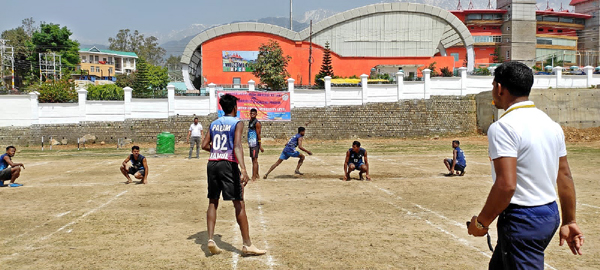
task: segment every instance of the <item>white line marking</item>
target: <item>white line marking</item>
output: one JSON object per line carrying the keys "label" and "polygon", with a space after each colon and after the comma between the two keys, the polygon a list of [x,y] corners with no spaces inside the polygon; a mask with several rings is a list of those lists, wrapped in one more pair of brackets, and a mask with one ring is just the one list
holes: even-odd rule
{"label": "white line marking", "polygon": [[[262,200],[261,195],[257,193],[258,208],[259,216],[259,221],[261,225],[261,227],[266,237],[267,229],[266,222],[263,215],[262,207],[261,202],[262,204]],[[269,251],[266,255],[267,260],[266,264],[270,267],[268,268],[272,270],[275,264],[273,257],[272,257],[270,252]],[[268,252],[269,248],[269,245],[265,236],[264,245],[265,243],[265,248]]]}
{"label": "white line marking", "polygon": [[600,207],[587,204],[585,204],[581,203],[582,206],[585,206],[593,208],[600,209]]}
{"label": "white line marking", "polygon": [[66,211],[68,212],[61,213],[55,216],[57,217],[61,217],[70,213],[72,212],[70,211]]}
{"label": "white line marking", "polygon": [[[234,234],[234,236],[233,243],[238,244],[240,241],[240,232],[236,230],[237,228],[237,223],[235,222],[232,223],[234,224],[232,227]],[[232,269],[237,269],[237,266],[239,259],[240,254],[237,252],[232,252],[232,260],[231,265],[232,263]]]}

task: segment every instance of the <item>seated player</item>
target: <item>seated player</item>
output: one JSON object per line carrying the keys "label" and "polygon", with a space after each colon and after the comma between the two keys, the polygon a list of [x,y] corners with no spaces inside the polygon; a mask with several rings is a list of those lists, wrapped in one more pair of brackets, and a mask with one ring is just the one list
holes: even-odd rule
{"label": "seated player", "polygon": [[13,146],[7,146],[6,149],[6,153],[0,156],[0,186],[5,187],[4,183],[6,180],[10,180],[9,187],[18,187],[23,185],[14,182],[20,176],[21,168],[25,169],[24,163],[16,163],[12,162],[12,158],[16,152],[16,148]]}
{"label": "seated player", "polygon": [[452,142],[452,147],[454,148],[453,153],[453,158],[444,159],[444,163],[447,168],[450,172],[446,176],[451,176],[455,174],[461,176],[465,175],[466,161],[463,150],[459,147],[460,143],[457,139]]}
{"label": "seated player", "polygon": [[275,169],[279,165],[280,165],[283,160],[287,160],[290,157],[295,157],[299,158],[299,160],[295,172],[296,174],[303,175],[299,170],[305,158],[305,156],[296,150],[296,146],[297,147],[309,155],[313,153],[306,149],[302,146],[303,138],[305,134],[305,127],[298,127],[298,133],[291,138],[285,146],[279,158],[276,163],[272,165],[268,172],[264,175],[263,179],[267,179],[269,173]]}
{"label": "seated player", "polygon": [[[120,169],[124,176],[128,179],[127,184],[132,183],[132,179],[129,176],[129,174],[133,175],[136,179],[140,179],[140,184],[147,184],[148,169],[147,160],[143,155],[139,154],[139,146],[132,146],[132,153],[124,160]],[[126,166],[130,160],[132,164],[127,170]]]}
{"label": "seated player", "polygon": [[[366,149],[360,147],[361,145],[359,141],[354,141],[352,147],[348,150],[346,154],[346,158],[344,164],[344,173],[345,171],[344,180],[347,181],[350,179],[350,173],[355,170],[359,170],[359,179],[363,180],[362,174],[366,172],[366,178],[369,182],[371,179],[369,175],[369,167]],[[364,162],[362,161],[364,156]]]}

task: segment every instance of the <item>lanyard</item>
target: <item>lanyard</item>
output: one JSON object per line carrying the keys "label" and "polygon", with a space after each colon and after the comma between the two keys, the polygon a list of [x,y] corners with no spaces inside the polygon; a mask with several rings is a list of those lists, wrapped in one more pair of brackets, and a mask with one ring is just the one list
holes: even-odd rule
{"label": "lanyard", "polygon": [[533,104],[529,104],[531,105],[527,105],[517,106],[512,108],[503,113],[501,117],[499,118],[501,118],[510,112],[517,109],[524,108],[535,108],[535,105]]}

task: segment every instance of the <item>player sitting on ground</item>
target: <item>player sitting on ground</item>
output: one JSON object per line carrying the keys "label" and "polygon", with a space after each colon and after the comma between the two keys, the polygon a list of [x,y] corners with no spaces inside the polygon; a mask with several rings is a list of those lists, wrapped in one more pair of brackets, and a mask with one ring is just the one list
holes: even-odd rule
{"label": "player sitting on ground", "polygon": [[299,159],[297,167],[295,171],[296,174],[303,175],[299,170],[305,158],[305,156],[297,151],[296,152],[296,147],[307,153],[308,155],[312,155],[312,152],[304,148],[303,148],[302,144],[303,138],[305,134],[305,127],[298,127],[298,133],[291,138],[285,146],[279,158],[276,163],[272,165],[268,172],[265,174],[263,178],[266,179],[271,171],[272,171],[279,165],[280,165],[283,160],[287,160],[290,157],[298,157]]}
{"label": "player sitting on ground", "polygon": [[453,158],[444,159],[444,163],[447,168],[450,172],[446,176],[451,176],[455,174],[462,176],[465,174],[466,162],[466,161],[463,150],[459,147],[460,143],[457,139],[452,142],[452,147],[454,148],[453,153]]}
{"label": "player sitting on ground", "polygon": [[[129,174],[133,175],[136,179],[140,179],[140,184],[147,184],[147,177],[149,172],[146,158],[143,155],[139,154],[139,146],[132,146],[132,153],[124,160],[120,169],[124,176],[128,179],[127,184],[132,183],[132,179],[129,176]],[[129,161],[133,164],[127,170],[126,166]]]}
{"label": "player sitting on ground", "polygon": [[4,183],[5,180],[10,180],[10,187],[17,187],[22,186],[22,184],[14,183],[16,179],[20,176],[21,168],[25,169],[24,163],[16,163],[12,162],[12,158],[16,152],[16,148],[13,146],[8,146],[6,149],[6,153],[0,156],[0,186],[5,186]]}
{"label": "player sitting on ground", "polygon": [[[359,141],[354,141],[352,147],[348,150],[346,154],[346,158],[344,164],[344,171],[345,173],[344,178],[347,182],[350,178],[350,173],[355,170],[359,170],[359,179],[363,180],[362,174],[366,172],[366,178],[369,182],[371,179],[369,175],[369,167],[366,149],[360,147],[361,145]],[[362,161],[364,156],[364,162]]]}

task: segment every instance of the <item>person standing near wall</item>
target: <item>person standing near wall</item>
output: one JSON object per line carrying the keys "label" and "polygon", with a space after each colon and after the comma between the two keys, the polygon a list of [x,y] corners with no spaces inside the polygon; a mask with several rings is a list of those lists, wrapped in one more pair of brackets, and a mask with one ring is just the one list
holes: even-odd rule
{"label": "person standing near wall", "polygon": [[259,151],[264,152],[261,142],[262,124],[258,121],[257,116],[257,109],[253,108],[250,111],[250,116],[251,118],[248,125],[248,134],[247,136],[250,154],[252,161],[253,168],[252,171],[252,176],[251,180],[254,182],[259,176],[259,168],[258,159]]}
{"label": "person standing near wall", "polygon": [[190,144],[190,148],[189,152],[188,159],[191,159],[192,154],[194,146],[195,144],[196,148],[196,158],[199,158],[201,139],[203,127],[202,126],[199,122],[198,117],[194,117],[194,123],[190,125],[189,131],[188,133],[187,140]]}
{"label": "person standing near wall", "polygon": [[[542,111],[536,108],[533,102],[528,99],[534,79],[531,69],[523,63],[515,62],[506,62],[496,68],[493,83],[492,96],[496,107],[505,111],[498,121],[492,124],[488,130],[489,154],[492,161],[492,175],[494,182],[483,209],[477,216],[473,216],[468,226],[468,233],[477,237],[486,235],[490,224],[497,218],[498,243],[489,263],[489,269],[544,269],[544,252],[556,231],[560,226],[560,246],[566,241],[573,254],[582,254],[581,249],[584,242],[584,237],[576,222],[576,198],[574,184],[567,159],[564,133],[561,127]],[[561,204],[562,224],[556,201],[557,196],[556,187]]]}

